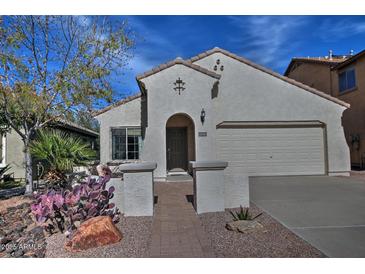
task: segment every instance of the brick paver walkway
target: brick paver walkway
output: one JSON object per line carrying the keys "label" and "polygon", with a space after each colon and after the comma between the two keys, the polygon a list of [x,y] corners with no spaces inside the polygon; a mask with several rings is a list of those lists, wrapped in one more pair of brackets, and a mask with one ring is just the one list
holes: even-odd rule
{"label": "brick paver walkway", "polygon": [[158,197],[158,201],[155,205],[152,232],[152,236],[150,248],[150,257],[214,257],[210,242],[198,217],[191,203],[187,201],[186,195],[192,195],[193,191],[193,187],[191,182],[174,182],[172,183],[155,183],[154,195]]}

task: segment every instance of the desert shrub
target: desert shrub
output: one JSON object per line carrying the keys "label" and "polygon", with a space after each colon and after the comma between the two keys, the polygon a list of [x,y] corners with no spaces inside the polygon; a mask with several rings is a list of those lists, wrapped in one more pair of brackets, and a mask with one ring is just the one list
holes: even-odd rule
{"label": "desert shrub", "polygon": [[67,179],[64,173],[72,172],[74,166],[81,165],[87,165],[89,161],[95,157],[95,152],[92,150],[79,138],[70,137],[68,133],[54,130],[46,130],[42,131],[39,131],[35,140],[31,143],[30,149],[32,156],[45,162],[46,166],[48,167],[45,176],[46,181],[52,184],[63,184],[67,183]]}
{"label": "desert shrub", "polygon": [[248,207],[244,207],[240,206],[240,211],[236,212],[229,211],[232,216],[234,221],[243,220],[253,220],[263,214],[261,213],[253,217],[251,213],[250,214],[249,209]]}
{"label": "desert shrub", "polygon": [[6,181],[0,181],[0,189],[9,189],[19,187],[25,186],[25,182],[23,182],[19,180],[8,180]]}
{"label": "desert shrub", "polygon": [[114,203],[110,203],[110,199],[113,198],[114,187],[110,187],[106,190],[106,184],[110,179],[110,175],[106,176],[101,176],[97,179],[89,177],[85,181],[81,181],[80,184],[73,187],[69,190],[63,190],[57,191],[53,189],[44,194],[38,196],[36,202],[31,206],[32,212],[36,219],[36,221],[44,227],[46,231],[52,234],[59,231],[69,236],[81,223],[93,217],[100,216],[110,216],[113,220],[114,223],[118,223],[120,214]]}

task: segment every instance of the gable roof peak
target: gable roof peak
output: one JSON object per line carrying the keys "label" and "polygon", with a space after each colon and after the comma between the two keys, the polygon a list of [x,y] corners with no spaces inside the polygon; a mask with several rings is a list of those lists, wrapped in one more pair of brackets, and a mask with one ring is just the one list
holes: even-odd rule
{"label": "gable roof peak", "polygon": [[[294,86],[301,88],[301,89],[317,95],[328,100],[348,108],[351,106],[347,103],[341,100],[309,86],[295,80],[282,75],[272,70],[260,65],[253,62],[243,57],[237,55],[226,50],[218,48],[217,49],[213,48],[213,49],[206,51],[187,60],[193,63],[206,57],[218,52],[223,54],[237,61],[245,64],[260,71],[270,75]],[[355,57],[361,55],[358,54],[349,59],[357,58]],[[362,53],[365,54],[365,49]]]}
{"label": "gable roof peak", "polygon": [[186,66],[199,72],[219,80],[221,76],[220,75],[216,73],[191,62],[190,60],[184,60],[180,57],[177,57],[172,61],[162,64],[142,74],[137,76],[136,79],[138,82],[142,79],[152,75],[166,69],[171,67],[177,64]]}

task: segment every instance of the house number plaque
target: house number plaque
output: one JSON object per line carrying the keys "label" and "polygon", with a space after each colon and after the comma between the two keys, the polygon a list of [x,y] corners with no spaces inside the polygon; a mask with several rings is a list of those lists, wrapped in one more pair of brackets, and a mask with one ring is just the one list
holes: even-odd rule
{"label": "house number plaque", "polygon": [[198,136],[201,137],[207,137],[207,132],[198,132]]}

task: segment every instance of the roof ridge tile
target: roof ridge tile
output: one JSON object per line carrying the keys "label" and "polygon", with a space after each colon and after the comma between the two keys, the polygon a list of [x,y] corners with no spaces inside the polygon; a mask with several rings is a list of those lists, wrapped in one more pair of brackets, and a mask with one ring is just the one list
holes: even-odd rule
{"label": "roof ridge tile", "polygon": [[136,77],[137,81],[139,81],[142,79],[152,75],[163,70],[175,65],[178,64],[184,65],[200,72],[217,79],[220,79],[220,75],[216,73],[191,62],[191,61],[180,59],[174,59],[176,60],[169,61],[158,66],[153,68],[150,70],[141,74]]}

